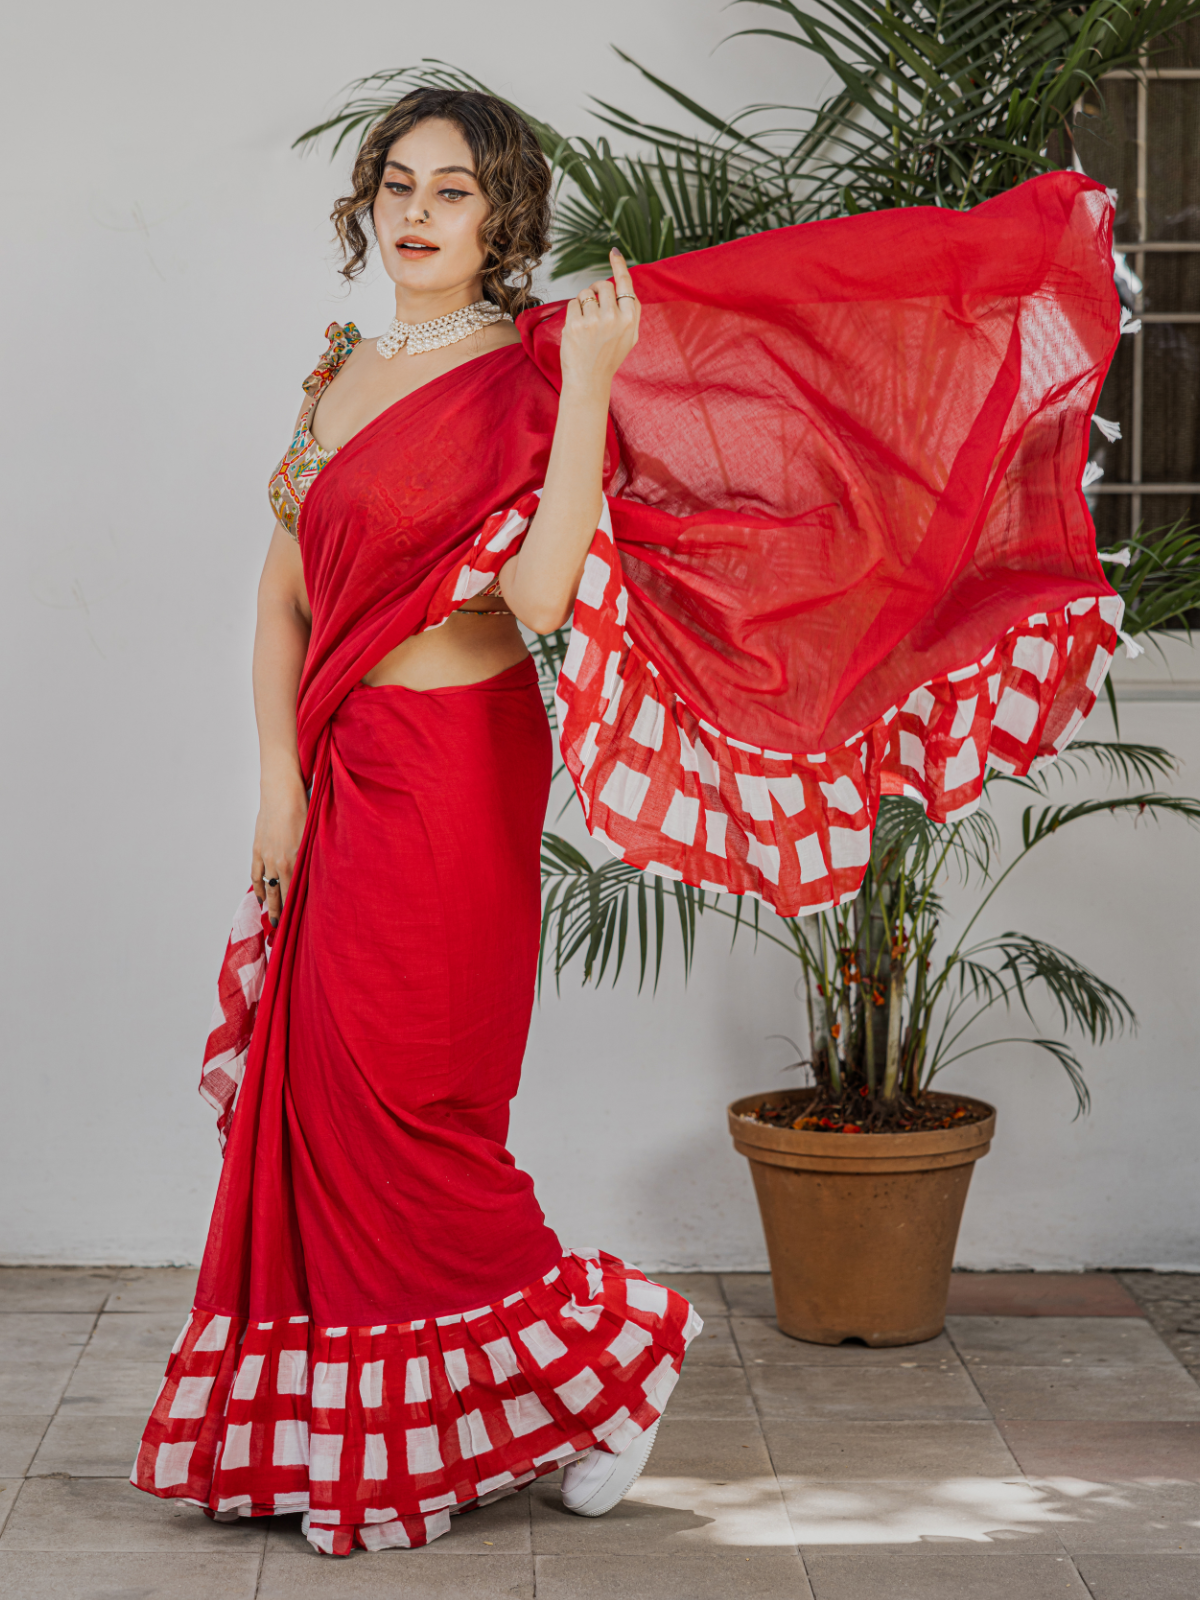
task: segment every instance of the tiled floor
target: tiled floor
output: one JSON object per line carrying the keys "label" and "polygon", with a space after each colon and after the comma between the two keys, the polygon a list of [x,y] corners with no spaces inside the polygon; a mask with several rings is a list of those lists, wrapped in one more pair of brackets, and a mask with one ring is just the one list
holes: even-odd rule
{"label": "tiled floor", "polygon": [[707,1320],[667,1412],[649,1468],[627,1501],[604,1520],[575,1519],[561,1510],[554,1479],[456,1522],[451,1534],[423,1551],[357,1555],[339,1562],[311,1554],[294,1518],[216,1526],[193,1508],[141,1496],[124,1481],[169,1348],[188,1308],[193,1274],[180,1270],[0,1269],[0,1595],[10,1600],[334,1600],[346,1597],[456,1600],[783,1600],[1196,1600],[1200,1595],[1200,1389],[1142,1310],[1150,1307],[1169,1338],[1197,1309],[1191,1286],[1137,1274],[956,1276],[946,1333],[924,1345],[888,1350],[807,1345],[782,1336],[773,1324],[769,1281],[761,1275],[673,1277]]}

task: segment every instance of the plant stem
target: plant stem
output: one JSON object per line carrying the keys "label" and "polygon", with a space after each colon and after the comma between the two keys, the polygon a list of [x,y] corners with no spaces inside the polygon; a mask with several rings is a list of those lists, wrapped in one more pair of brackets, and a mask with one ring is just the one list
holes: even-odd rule
{"label": "plant stem", "polygon": [[905,972],[904,961],[898,943],[893,947],[889,989],[889,1007],[887,1044],[882,1099],[889,1104],[895,1100],[897,1091],[900,1060],[901,1030]]}
{"label": "plant stem", "polygon": [[825,914],[820,914],[818,918],[822,976],[821,989],[824,1023],[827,1046],[827,1061],[831,1091],[840,1096],[842,1089],[842,1081],[836,1041],[833,1035],[830,984],[826,947]]}
{"label": "plant stem", "polygon": [[817,1052],[817,1032],[815,1024],[810,972],[808,964],[805,960],[802,965],[808,1028],[810,1055],[815,1060]]}

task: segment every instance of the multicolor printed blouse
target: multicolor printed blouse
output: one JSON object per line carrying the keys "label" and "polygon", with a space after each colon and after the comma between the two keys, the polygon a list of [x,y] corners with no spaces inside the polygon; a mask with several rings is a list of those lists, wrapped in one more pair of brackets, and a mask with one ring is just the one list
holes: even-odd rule
{"label": "multicolor printed blouse", "polygon": [[337,449],[325,449],[318,444],[311,431],[310,424],[314,409],[323,390],[333,379],[362,337],[354,323],[343,326],[333,321],[325,331],[329,347],[311,374],[304,380],[303,388],[309,399],[302,409],[290,445],[271,478],[268,492],[272,508],[279,521],[294,539],[297,535],[297,522],[304,499],[318,473],[337,454]]}

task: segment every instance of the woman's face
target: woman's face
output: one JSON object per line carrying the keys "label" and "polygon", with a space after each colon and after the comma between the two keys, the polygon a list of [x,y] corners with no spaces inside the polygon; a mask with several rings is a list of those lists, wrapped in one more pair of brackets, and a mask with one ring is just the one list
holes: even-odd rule
{"label": "woman's face", "polygon": [[476,181],[471,151],[459,129],[447,120],[429,118],[420,123],[391,145],[373,210],[374,226],[385,270],[400,291],[449,297],[462,290],[470,301],[478,298],[485,255],[479,233],[490,209]]}

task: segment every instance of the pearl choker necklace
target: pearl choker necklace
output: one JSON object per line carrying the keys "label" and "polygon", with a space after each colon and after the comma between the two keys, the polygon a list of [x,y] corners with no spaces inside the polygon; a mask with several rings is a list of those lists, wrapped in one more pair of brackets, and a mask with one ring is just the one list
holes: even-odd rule
{"label": "pearl choker necklace", "polygon": [[458,342],[483,328],[501,320],[512,322],[512,317],[490,301],[482,300],[438,318],[413,325],[394,319],[385,333],[377,340],[376,347],[380,356],[389,360],[405,345],[410,356],[422,353]]}

